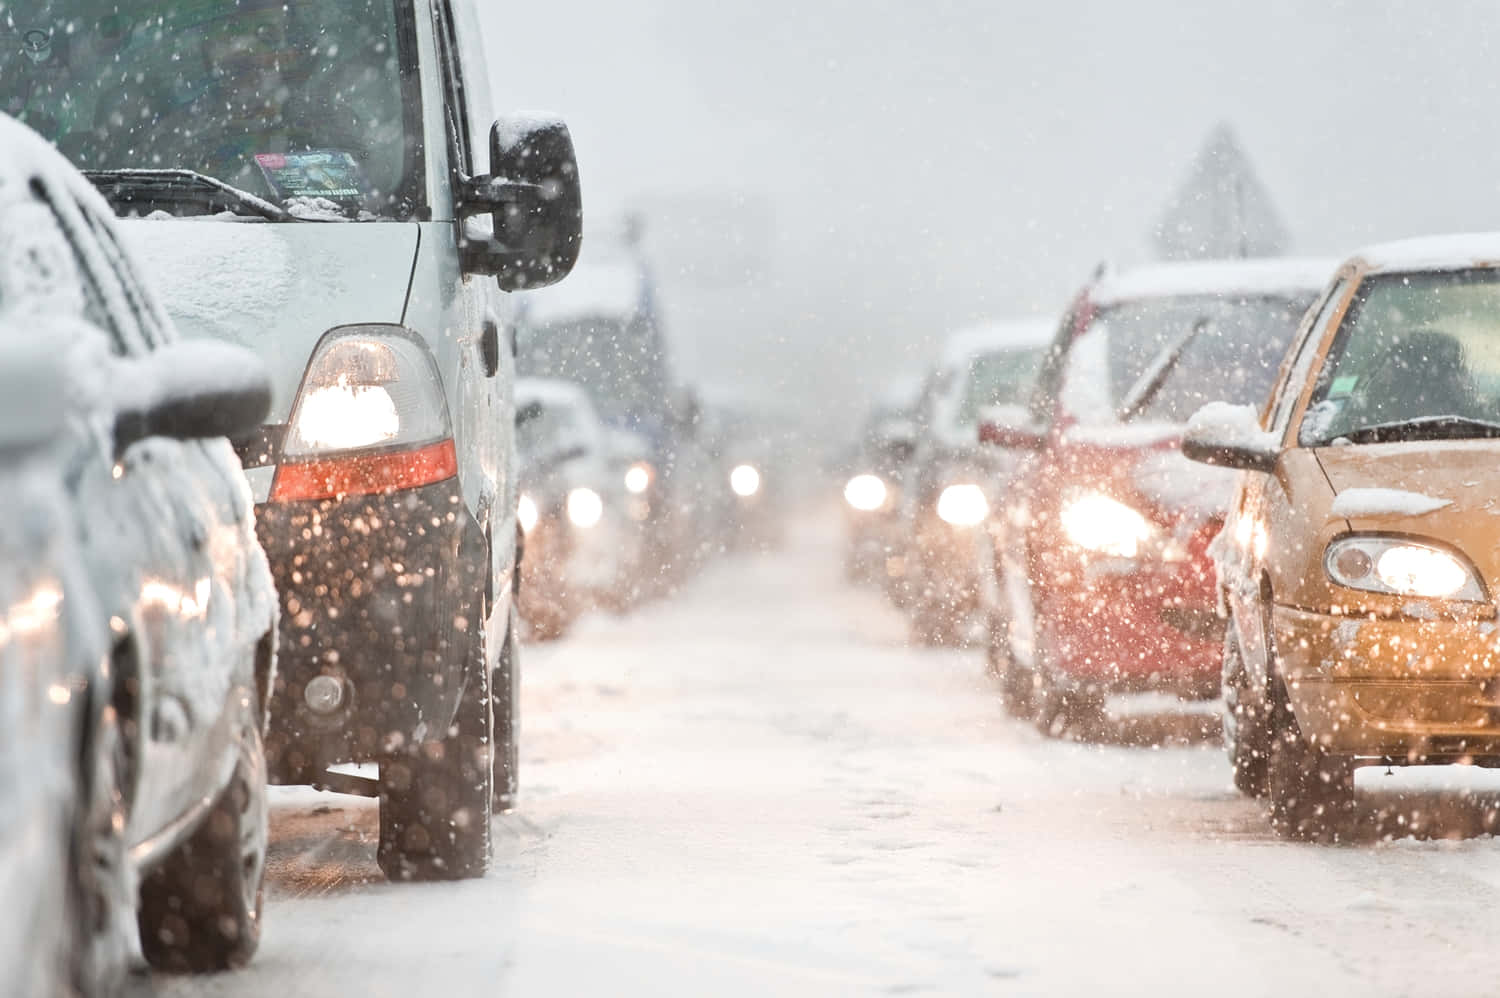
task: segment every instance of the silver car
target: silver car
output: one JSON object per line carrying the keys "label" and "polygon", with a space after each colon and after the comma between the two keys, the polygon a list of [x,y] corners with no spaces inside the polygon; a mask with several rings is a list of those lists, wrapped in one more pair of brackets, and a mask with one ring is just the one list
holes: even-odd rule
{"label": "silver car", "polygon": [[[48,833],[70,850],[65,880],[46,874],[70,912],[72,975],[80,989],[106,988],[122,968],[121,925],[135,919],[144,956],[156,967],[189,971],[220,970],[247,962],[259,944],[266,829],[263,727],[274,674],[278,610],[267,560],[255,537],[252,504],[243,474],[226,438],[259,424],[269,404],[269,380],[260,362],[239,347],[178,341],[172,325],[119,246],[109,205],[47,143],[11,119],[0,116],[0,347],[6,354],[9,447],[1,446],[0,610],[5,621],[0,657],[31,664],[35,677],[0,694],[4,735],[45,741],[22,771],[5,763],[7,747],[0,743],[0,797],[23,803],[37,786],[72,788],[68,803],[52,811]],[[57,771],[57,738],[77,766]],[[45,949],[24,969],[5,964],[5,974],[33,975]],[[41,932],[52,904],[37,903],[36,910]],[[3,993],[24,993],[23,985],[5,979]],[[59,725],[50,710],[75,708]]]}

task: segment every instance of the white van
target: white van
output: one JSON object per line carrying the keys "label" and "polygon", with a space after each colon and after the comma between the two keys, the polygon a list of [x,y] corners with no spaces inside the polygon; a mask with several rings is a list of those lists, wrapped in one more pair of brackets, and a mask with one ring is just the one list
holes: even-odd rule
{"label": "white van", "polygon": [[[126,221],[126,237],[154,278],[183,334],[236,341],[258,352],[274,375],[272,420],[238,446],[255,494],[260,538],[271,560],[285,613],[267,746],[271,779],[380,797],[379,864],[393,880],[481,876],[488,864],[490,803],[506,804],[515,790],[517,674],[511,627],[517,500],[513,471],[513,335],[504,293],[552,284],[570,272],[580,246],[581,200],[571,138],[561,122],[534,114],[494,120],[474,0],[35,0],[5,10],[0,36],[0,93],[16,113],[80,165]],[[329,772],[350,762],[378,764],[379,778]]]}

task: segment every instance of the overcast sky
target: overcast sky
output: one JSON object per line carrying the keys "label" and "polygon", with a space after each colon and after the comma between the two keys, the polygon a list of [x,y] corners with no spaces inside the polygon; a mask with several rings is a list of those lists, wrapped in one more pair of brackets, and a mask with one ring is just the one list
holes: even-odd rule
{"label": "overcast sky", "polygon": [[552,0],[538,4],[486,3],[497,106],[559,110],[574,128],[591,220],[644,206],[661,271],[676,355],[684,374],[712,390],[793,401],[824,423],[852,425],[862,399],[894,376],[917,373],[947,331],[980,318],[1055,312],[1100,259],[1141,260],[1154,221],[1216,123],[1232,125],[1278,205],[1301,253],[1342,254],[1370,241],[1443,231],[1500,228],[1500,66],[1492,45],[1500,8],[1487,1],[1123,0],[1096,2],[981,0],[776,0],[723,4],[686,0]]}

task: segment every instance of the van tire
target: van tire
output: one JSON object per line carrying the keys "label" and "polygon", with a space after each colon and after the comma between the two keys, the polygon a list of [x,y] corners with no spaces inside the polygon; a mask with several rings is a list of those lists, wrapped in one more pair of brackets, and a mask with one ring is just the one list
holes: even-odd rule
{"label": "van tire", "polygon": [[490,806],[492,796],[494,719],[490,697],[490,676],[480,639],[476,652],[478,667],[469,669],[469,680],[448,737],[422,744],[416,751],[389,755],[380,761],[378,864],[390,881],[441,881],[480,878],[487,873],[491,857]]}

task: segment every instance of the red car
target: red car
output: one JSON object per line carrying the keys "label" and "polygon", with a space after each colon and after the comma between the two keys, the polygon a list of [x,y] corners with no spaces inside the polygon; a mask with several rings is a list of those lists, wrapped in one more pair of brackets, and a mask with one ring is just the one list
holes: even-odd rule
{"label": "red car", "polygon": [[996,585],[990,592],[990,661],[1010,713],[1033,717],[1046,734],[1095,729],[1110,694],[1165,690],[1186,699],[1212,699],[1219,694],[1223,632],[1208,546],[1219,530],[1233,493],[1234,475],[1188,462],[1178,451],[1187,418],[1207,401],[1262,402],[1302,315],[1335,267],[1331,261],[1274,260],[1169,264],[1098,277],[1079,293],[1053,341],[1023,425],[985,424],[981,439],[1028,453],[991,518]]}

